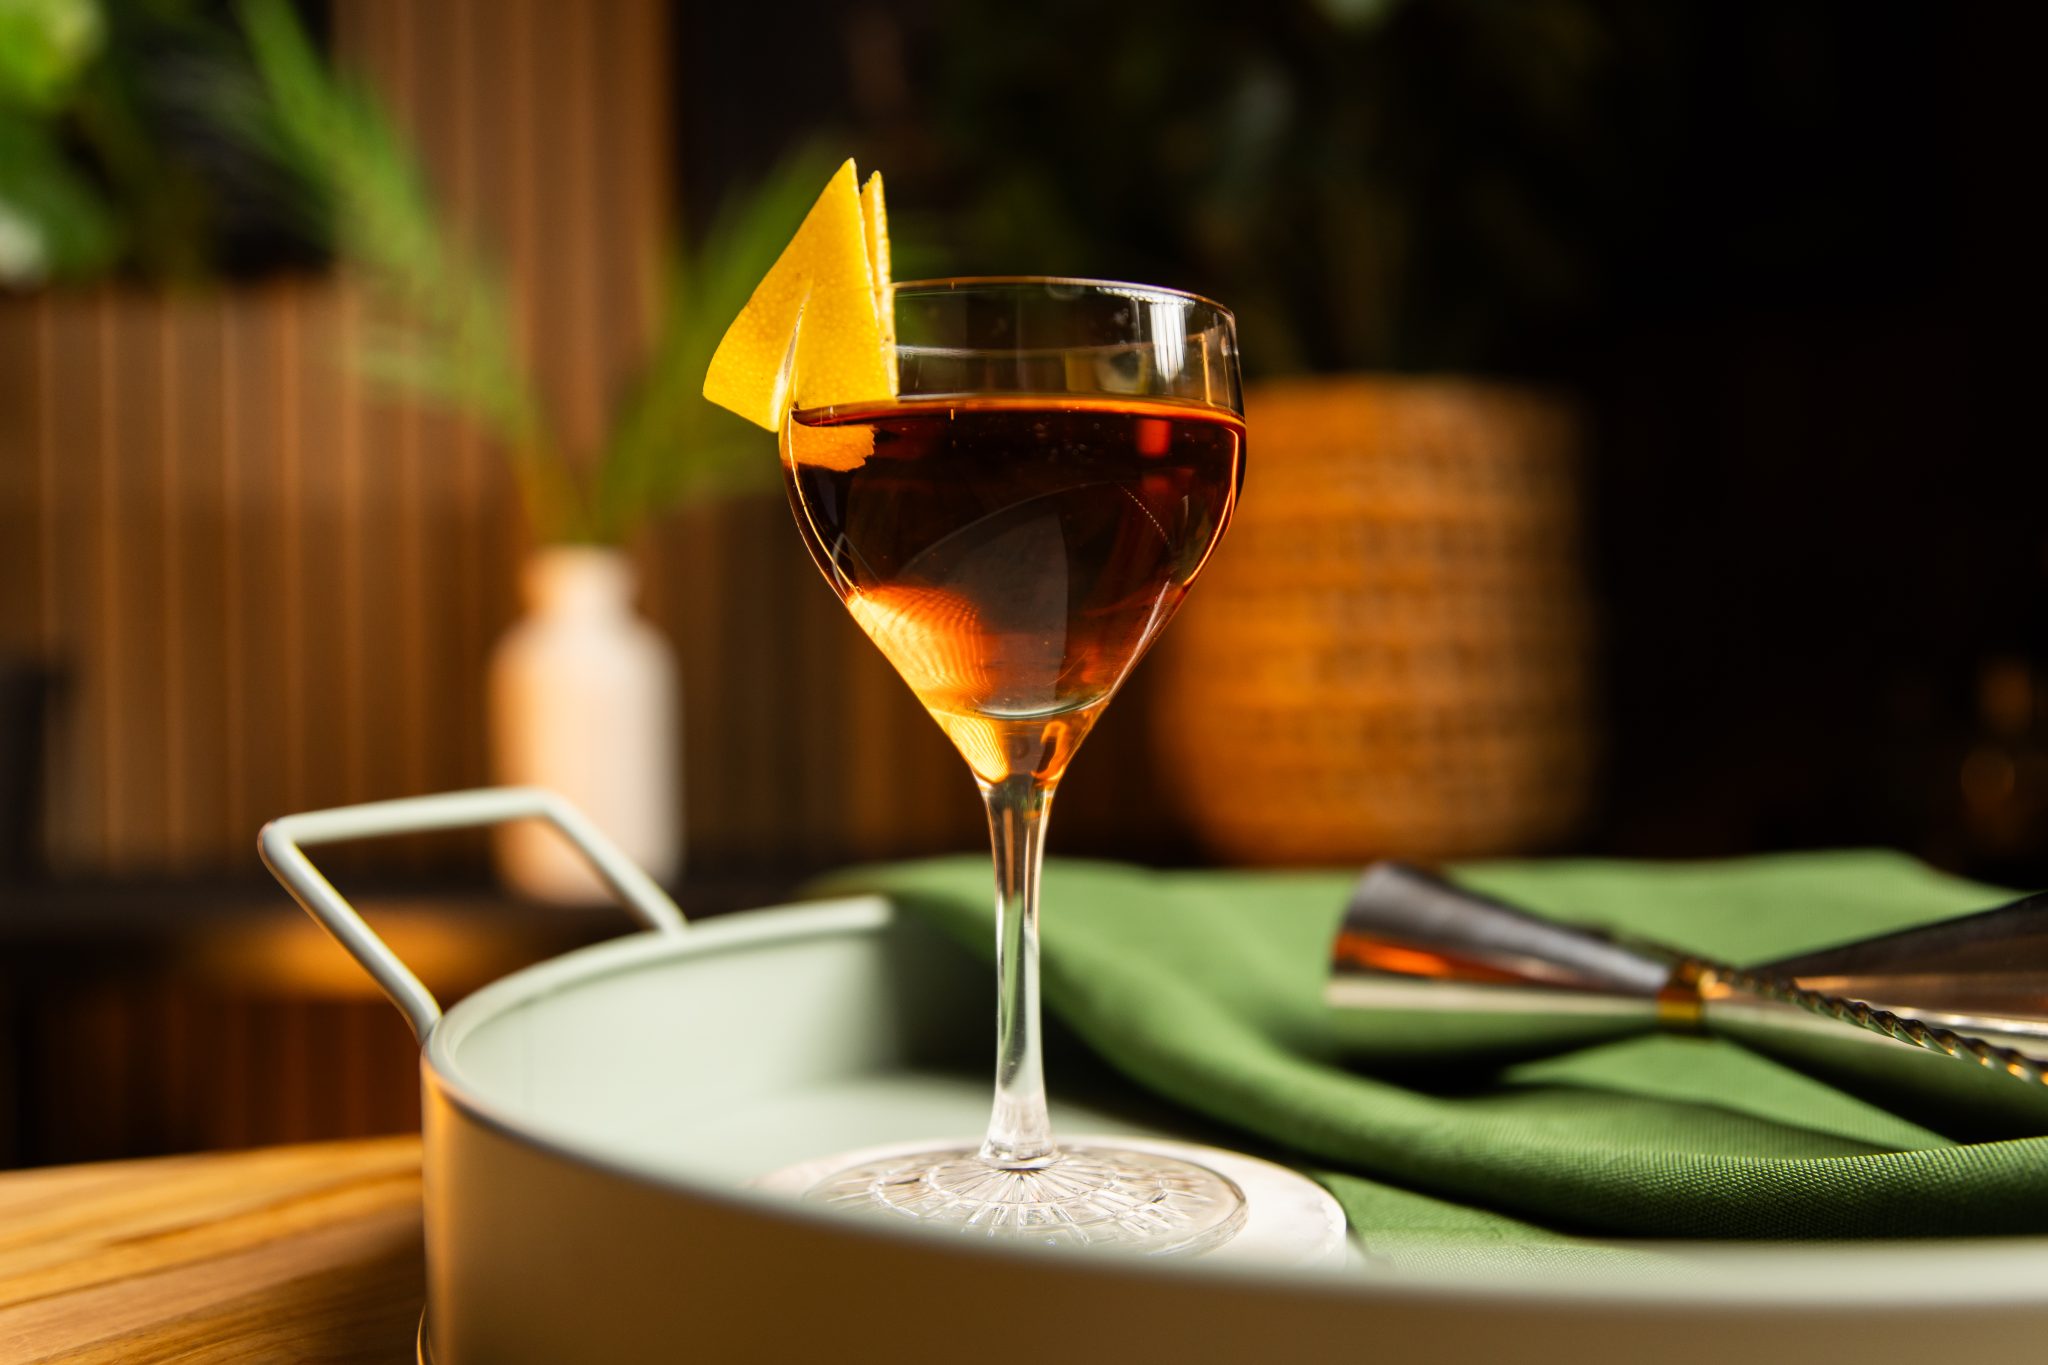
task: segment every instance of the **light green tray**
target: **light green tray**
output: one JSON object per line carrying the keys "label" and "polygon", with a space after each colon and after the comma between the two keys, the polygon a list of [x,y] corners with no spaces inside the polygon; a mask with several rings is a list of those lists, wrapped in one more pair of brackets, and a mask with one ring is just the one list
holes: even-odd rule
{"label": "light green tray", "polygon": [[[599,836],[530,793],[425,805],[441,826],[537,813],[565,827],[656,931],[575,952],[487,986],[446,1013],[308,864],[297,844],[418,826],[419,806],[294,817],[266,834],[265,855],[295,893],[391,992],[423,1037],[430,1343],[438,1365],[769,1361],[1186,1362],[1346,1360],[1751,1362],[1845,1357],[2034,1362],[2048,1340],[2048,1239],[1877,1244],[1667,1246],[1625,1264],[1461,1258],[1456,1272],[1381,1272],[1368,1257],[1331,1269],[1140,1260],[987,1246],[834,1215],[746,1187],[749,1180],[791,1163],[850,1148],[977,1132],[986,1117],[993,1012],[985,974],[933,933],[871,900],[739,914],[685,930],[665,896],[621,871]],[[1062,1128],[1155,1135],[1178,1123],[1068,1046],[1053,1053],[1052,1082]]]}

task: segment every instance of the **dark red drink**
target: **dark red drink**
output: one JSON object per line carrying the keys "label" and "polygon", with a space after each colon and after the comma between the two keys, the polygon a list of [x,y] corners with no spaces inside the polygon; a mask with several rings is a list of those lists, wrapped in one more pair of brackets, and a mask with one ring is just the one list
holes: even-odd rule
{"label": "dark red drink", "polygon": [[1102,707],[1171,616],[1225,527],[1240,483],[1244,427],[1237,415],[1206,406],[1142,399],[984,396],[958,399],[923,399],[795,412],[784,430],[785,473],[804,542],[851,612],[986,782],[1022,772],[1056,780]]}

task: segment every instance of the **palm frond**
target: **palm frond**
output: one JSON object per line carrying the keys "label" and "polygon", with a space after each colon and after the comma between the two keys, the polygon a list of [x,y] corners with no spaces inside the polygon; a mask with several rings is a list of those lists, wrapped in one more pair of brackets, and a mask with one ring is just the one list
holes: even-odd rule
{"label": "palm frond", "polygon": [[500,275],[477,248],[451,238],[410,144],[369,89],[332,70],[319,58],[285,0],[241,0],[240,15],[268,102],[261,116],[250,120],[249,133],[283,151],[304,178],[339,255],[365,276],[381,315],[370,346],[355,361],[378,384],[464,415],[505,443],[512,458],[531,526],[542,540],[587,540],[593,531],[576,478],[551,437],[529,374],[513,342],[511,312]]}
{"label": "palm frond", "polygon": [[262,99],[236,101],[244,134],[302,172],[312,221],[323,224],[336,252],[364,276],[373,293],[377,314],[353,363],[377,385],[466,416],[506,443],[532,526],[542,540],[620,541],[657,513],[681,501],[772,486],[778,475],[772,437],[701,399],[702,380],[721,335],[797,228],[834,161],[809,146],[784,159],[757,187],[726,202],[698,242],[673,256],[664,272],[661,331],[644,373],[618,406],[587,502],[573,470],[552,439],[529,374],[513,343],[512,314],[500,275],[474,246],[455,240],[446,227],[413,149],[371,90],[330,69],[313,49],[286,0],[240,0],[241,17],[262,86]]}
{"label": "palm frond", "polygon": [[726,200],[699,241],[671,258],[666,273],[662,329],[645,373],[621,406],[600,471],[595,502],[595,522],[602,534],[622,535],[627,528],[687,499],[771,487],[779,477],[772,436],[702,399],[703,378],[719,339],[792,236],[835,163],[819,146],[806,146],[787,157],[755,188]]}

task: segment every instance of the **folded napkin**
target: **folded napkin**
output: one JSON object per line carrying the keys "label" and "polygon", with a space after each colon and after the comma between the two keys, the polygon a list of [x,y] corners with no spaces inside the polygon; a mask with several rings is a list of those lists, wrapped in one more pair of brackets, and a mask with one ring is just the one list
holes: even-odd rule
{"label": "folded napkin", "polygon": [[[1053,860],[1044,874],[1042,909],[1045,1002],[1106,1062],[1161,1097],[1255,1137],[1252,1143],[1322,1179],[1374,1247],[1460,1245],[1571,1250],[1576,1236],[1798,1238],[2048,1233],[2048,1138],[1961,1146],[1733,1044],[1710,1038],[1649,1036],[1587,1048],[1429,1090],[1364,1074],[1346,1062],[1321,1000],[1329,947],[1355,872],[1157,872],[1124,865]],[[1458,881],[1545,914],[1612,927],[1726,961],[1762,960],[1992,906],[2009,894],[1944,876],[1895,853],[1845,851],[1684,865],[1576,861],[1475,863],[1452,870]],[[993,953],[988,862],[964,857],[853,869],[830,878],[823,890],[882,893],[986,957]]]}

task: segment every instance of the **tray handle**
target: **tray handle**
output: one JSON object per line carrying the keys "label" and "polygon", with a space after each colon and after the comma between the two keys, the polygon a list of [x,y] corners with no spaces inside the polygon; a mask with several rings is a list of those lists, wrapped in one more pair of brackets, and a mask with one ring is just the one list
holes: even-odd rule
{"label": "tray handle", "polygon": [[575,807],[555,793],[539,788],[510,787],[477,789],[362,804],[280,817],[263,826],[258,843],[262,861],[298,902],[367,972],[406,1017],[422,1045],[442,1015],[439,1002],[307,857],[304,847],[366,838],[494,825],[524,818],[544,819],[575,846],[628,910],[648,928],[668,934],[683,933],[686,920],[672,899]]}

